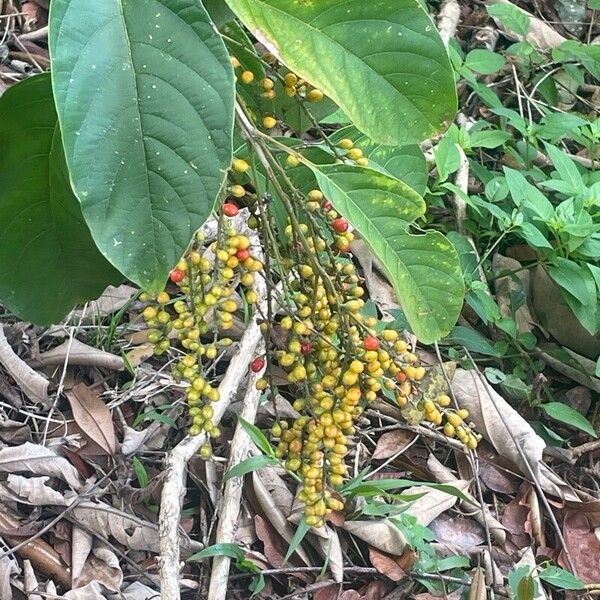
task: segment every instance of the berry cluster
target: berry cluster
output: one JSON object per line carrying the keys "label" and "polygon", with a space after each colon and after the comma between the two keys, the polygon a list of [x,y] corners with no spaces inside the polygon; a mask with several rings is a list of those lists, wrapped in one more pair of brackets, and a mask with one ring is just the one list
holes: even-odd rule
{"label": "berry cluster", "polygon": [[[263,269],[262,262],[252,256],[251,240],[224,222],[215,240],[208,242],[200,232],[189,250],[170,273],[170,280],[179,290],[173,298],[166,290],[153,297],[144,293],[140,299],[148,303],[142,314],[148,326],[148,340],[155,345],[155,355],[161,355],[173,345],[182,352],[173,368],[174,379],[186,383],[186,396],[191,422],[188,433],[195,435],[205,432],[212,438],[220,437],[220,430],[213,421],[213,403],[219,400],[218,388],[206,377],[206,366],[214,361],[233,341],[220,335],[233,327],[235,314],[240,307],[241,293],[247,304],[252,305],[258,300],[253,288],[255,274]],[[238,206],[229,200],[222,205],[223,217],[235,217],[239,212]],[[211,454],[210,444],[204,444],[199,452],[207,459]],[[229,192],[239,198],[241,186],[233,185]]]}
{"label": "berry cluster", "polygon": [[[271,349],[267,357],[286,371],[287,380],[293,391],[293,408],[301,414],[294,420],[277,420],[270,431],[276,443],[276,455],[284,461],[287,469],[302,479],[299,499],[305,503],[307,524],[321,526],[327,513],[344,507],[334,490],[344,483],[347,472],[345,458],[349,451],[356,421],[384,387],[402,410],[411,406],[406,418],[440,427],[449,436],[456,436],[469,447],[477,446],[477,437],[465,421],[468,417],[467,411],[449,409],[450,399],[442,394],[430,400],[419,388],[427,372],[395,330],[378,331],[378,320],[363,316],[365,290],[349,256],[352,237],[347,221],[337,213],[319,190],[311,190],[304,199],[304,207],[312,219],[296,228],[290,222],[285,231],[287,242],[283,263],[289,274],[287,283],[289,302],[285,313],[276,325],[283,347]],[[268,379],[257,381],[258,389],[268,388]]]}

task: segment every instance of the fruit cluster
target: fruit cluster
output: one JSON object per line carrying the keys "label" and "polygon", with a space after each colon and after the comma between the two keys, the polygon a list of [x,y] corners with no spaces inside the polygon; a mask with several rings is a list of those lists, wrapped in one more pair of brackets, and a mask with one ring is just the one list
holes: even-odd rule
{"label": "fruit cluster", "polygon": [[[148,326],[148,340],[155,345],[154,354],[161,355],[173,345],[180,351],[172,371],[175,379],[186,383],[185,393],[191,420],[189,434],[195,435],[205,432],[212,438],[220,437],[220,430],[213,420],[213,403],[219,400],[218,388],[206,376],[206,366],[212,363],[232,342],[231,338],[220,335],[233,327],[235,313],[241,306],[241,294],[248,305],[254,304],[257,299],[253,286],[256,273],[263,269],[262,262],[252,256],[251,240],[227,224],[227,217],[237,216],[239,209],[231,199],[222,205],[224,220],[214,241],[205,240],[203,234],[198,234],[194,243],[170,274],[170,280],[178,290],[174,297],[165,290],[154,297],[144,293],[140,298],[148,303],[142,314]],[[206,458],[211,455],[210,444],[205,444],[199,452]],[[230,194],[239,196],[240,192],[233,187]]]}
{"label": "fruit cluster", "polygon": [[[304,207],[310,219],[296,227],[290,223],[285,230],[287,243],[282,264],[288,272],[287,284],[289,304],[276,326],[283,346],[268,351],[268,359],[286,371],[287,380],[293,391],[293,408],[301,414],[294,420],[277,420],[270,431],[276,443],[276,455],[285,461],[285,467],[303,480],[298,499],[305,503],[307,524],[320,527],[329,512],[341,509],[344,505],[334,490],[344,483],[347,472],[345,458],[349,451],[356,421],[384,388],[401,408],[408,419],[426,421],[449,436],[456,436],[470,448],[475,448],[478,439],[467,422],[468,414],[465,410],[454,411],[449,407],[451,399],[444,395],[429,399],[419,388],[428,371],[394,329],[379,330],[377,319],[363,316],[365,290],[349,256],[352,237],[347,221],[337,213],[319,190],[311,190],[304,199]],[[268,379],[260,379],[257,384],[260,390],[268,386]]]}

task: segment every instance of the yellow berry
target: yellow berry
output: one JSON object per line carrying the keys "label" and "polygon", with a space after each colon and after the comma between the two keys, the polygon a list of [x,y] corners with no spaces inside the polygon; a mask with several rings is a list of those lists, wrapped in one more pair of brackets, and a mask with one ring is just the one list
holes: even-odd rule
{"label": "yellow berry", "polygon": [[347,152],[347,157],[352,160],[357,160],[363,156],[362,150],[358,148],[352,148]]}
{"label": "yellow berry", "polygon": [[272,90],[274,86],[274,83],[272,79],[268,78],[264,78],[261,82],[263,89],[267,91]]}
{"label": "yellow berry", "polygon": [[357,165],[365,167],[369,165],[369,160],[365,157],[361,157],[355,161]]}
{"label": "yellow berry", "polygon": [[319,102],[323,100],[324,96],[323,92],[319,89],[315,88],[308,93],[307,98],[309,101],[314,102]]}
{"label": "yellow berry", "polygon": [[242,72],[240,79],[245,84],[251,84],[254,79],[254,75],[251,71],[245,70],[247,71]]}
{"label": "yellow berry", "polygon": [[298,77],[293,73],[289,72],[284,77],[284,84],[291,87],[296,85],[298,81]]}
{"label": "yellow berry", "polygon": [[234,159],[232,165],[232,167],[235,172],[244,173],[248,171],[250,167],[250,166],[245,160],[241,159]]}
{"label": "yellow berry", "polygon": [[354,144],[352,140],[348,138],[343,138],[338,142],[338,146],[344,150],[348,150],[352,148]]}
{"label": "yellow berry", "polygon": [[245,196],[246,192],[246,191],[244,187],[240,185],[232,185],[229,190],[232,196],[236,197],[237,198],[241,198]]}
{"label": "yellow berry", "polygon": [[270,129],[274,128],[277,124],[277,120],[274,117],[270,116],[265,116],[263,119],[263,125],[266,129]]}
{"label": "yellow berry", "polygon": [[170,301],[170,297],[168,293],[164,291],[158,294],[157,298],[157,302],[162,305],[166,304]]}
{"label": "yellow berry", "polygon": [[451,399],[448,395],[442,394],[437,397],[437,402],[440,406],[445,407],[449,406],[451,403]]}
{"label": "yellow berry", "polygon": [[285,162],[288,167],[295,167],[299,165],[300,163],[299,159],[296,156],[292,155],[288,155]]}

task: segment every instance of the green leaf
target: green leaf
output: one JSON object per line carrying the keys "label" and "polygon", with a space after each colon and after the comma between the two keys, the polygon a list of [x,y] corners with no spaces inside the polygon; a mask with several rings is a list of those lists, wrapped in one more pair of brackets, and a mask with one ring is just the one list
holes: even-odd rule
{"label": "green leaf", "polygon": [[487,7],[488,13],[495,19],[499,20],[505,27],[513,32],[524,36],[529,31],[530,25],[530,19],[527,13],[510,3],[495,3]]}
{"label": "green leaf", "polygon": [[288,67],[326,93],[351,119],[357,127],[377,143],[395,145],[420,142],[448,126],[456,111],[456,95],[453,74],[445,48],[430,19],[416,0],[376,0],[375,4],[359,0],[320,0],[316,2],[300,2],[296,0],[227,0],[228,4],[256,37],[281,58]]}
{"label": "green leaf", "polygon": [[450,175],[459,169],[461,162],[461,156],[455,141],[448,137],[444,137],[439,144],[435,153],[435,161],[437,169],[437,175],[438,181],[445,181]]}
{"label": "green leaf", "polygon": [[458,345],[466,347],[469,351],[491,356],[499,356],[501,355],[491,344],[488,340],[477,331],[468,327],[462,326],[456,326],[448,337],[443,340],[444,344]]}
{"label": "green leaf", "polygon": [[501,55],[486,49],[474,49],[468,53],[465,59],[464,65],[470,69],[480,74],[490,74],[494,73],[503,67],[506,61],[504,57]]}
{"label": "green leaf", "polygon": [[598,437],[598,436],[592,425],[586,417],[573,408],[560,402],[548,402],[550,403],[541,404],[541,408],[552,418],[556,420],[581,430],[593,437]]}
{"label": "green leaf", "polygon": [[458,256],[452,244],[441,233],[430,231],[423,235],[412,235],[407,232],[409,223],[424,213],[425,207],[421,197],[403,183],[371,169],[339,164],[318,166],[309,164],[317,179],[318,185],[337,210],[349,220],[382,263],[399,297],[405,314],[415,335],[424,343],[431,343],[448,334],[457,319],[461,309],[464,293],[464,285]]}
{"label": "green leaf", "polygon": [[473,149],[479,147],[492,149],[500,146],[512,138],[511,134],[507,132],[498,130],[488,130],[474,131],[470,133],[470,145]]}
{"label": "green leaf", "polygon": [[548,271],[553,280],[562,288],[571,294],[586,306],[589,303],[588,298],[588,292],[584,270],[575,262],[562,257],[555,257],[554,264],[549,266]]}
{"label": "green leaf", "polygon": [[25,80],[9,88],[0,100],[0,297],[5,305],[24,319],[41,324],[50,324],[63,318],[75,305],[98,297],[108,284],[120,282],[124,279],[100,254],[84,222],[79,204],[71,189],[63,153],[52,94],[50,76],[43,74]]}
{"label": "green leaf", "polygon": [[149,484],[149,478],[146,470],[141,461],[135,456],[134,456],[132,460],[132,465],[137,478],[139,484],[142,489],[147,487]]}
{"label": "green leaf", "polygon": [[53,88],[72,183],[91,233],[104,256],[134,282],[152,291],[162,290],[169,271],[185,250],[194,232],[209,216],[231,161],[234,93],[233,73],[227,50],[203,8],[197,0],[103,0],[54,0],[51,7],[49,44],[53,61]]}
{"label": "green leaf", "polygon": [[262,469],[266,466],[271,466],[277,464],[277,460],[270,456],[262,455],[250,457],[235,465],[224,474],[223,480],[226,481],[234,477],[241,477],[251,472]]}
{"label": "green leaf", "polygon": [[265,454],[270,456],[274,456],[274,451],[267,438],[259,428],[245,420],[240,416],[238,420],[240,424],[257,447]]}
{"label": "green leaf", "polygon": [[512,570],[508,574],[508,579],[511,590],[512,589],[515,600],[534,600],[536,589],[536,582],[532,576],[530,567],[525,565],[524,565]]}
{"label": "green leaf", "polygon": [[310,526],[306,522],[304,517],[298,524],[298,525],[284,558],[283,565],[287,563],[289,559],[299,546],[310,529]]}
{"label": "green leaf", "polygon": [[374,169],[379,170],[407,184],[420,194],[424,194],[427,188],[428,172],[425,158],[419,146],[415,144],[402,146],[387,146],[374,143],[366,136],[353,126],[341,128],[329,137],[333,143],[337,143],[342,139],[347,138],[352,140],[356,146],[362,150],[364,155],[369,161],[369,166]]}
{"label": "green leaf", "polygon": [[574,161],[566,155],[566,153],[556,147],[546,143],[545,147],[548,154],[561,179],[569,185],[574,194],[578,193],[586,189],[583,179]]}
{"label": "green leaf", "polygon": [[571,573],[557,566],[549,566],[539,571],[539,577],[544,581],[560,589],[571,590],[583,589],[585,586],[581,580]]}
{"label": "green leaf", "polygon": [[207,558],[217,556],[226,556],[239,561],[245,559],[245,554],[241,547],[236,544],[230,543],[218,543],[207,547],[200,551],[191,555],[188,559],[188,561],[198,561]]}

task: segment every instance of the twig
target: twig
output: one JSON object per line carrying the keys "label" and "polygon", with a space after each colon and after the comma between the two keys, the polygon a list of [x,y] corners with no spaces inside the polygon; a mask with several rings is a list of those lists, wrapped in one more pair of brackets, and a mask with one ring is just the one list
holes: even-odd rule
{"label": "twig", "polygon": [[[160,560],[160,583],[162,600],[179,600],[180,596],[179,574],[180,566],[179,538],[178,531],[181,514],[182,502],[185,491],[185,479],[187,463],[195,455],[206,440],[206,433],[195,436],[186,436],[168,455],[165,462],[165,476],[161,499],[159,518]],[[248,373],[248,366],[262,337],[258,321],[258,311],[240,340],[238,352],[232,359],[219,387],[220,400],[212,405],[214,411],[213,422],[217,425],[235,397],[242,381]]]}
{"label": "twig", "polygon": [[48,388],[49,382],[43,377],[27,365],[13,350],[6,338],[2,327],[0,324],[0,363],[14,380],[20,388],[34,403],[48,403]]}

